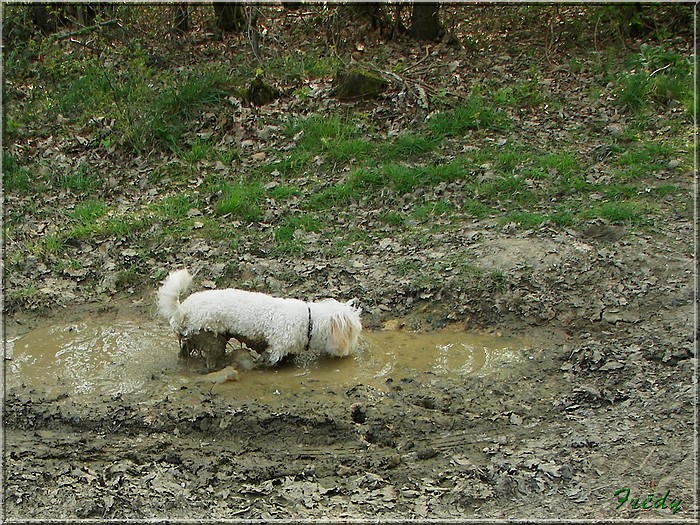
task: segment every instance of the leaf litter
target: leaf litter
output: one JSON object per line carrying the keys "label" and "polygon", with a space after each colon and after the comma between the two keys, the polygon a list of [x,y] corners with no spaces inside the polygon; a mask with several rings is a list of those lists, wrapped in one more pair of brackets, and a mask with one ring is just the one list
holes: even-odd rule
{"label": "leaf litter", "polygon": [[[5,211],[24,214],[7,233],[5,254],[8,321],[22,327],[37,322],[36,313],[66,318],[89,314],[95,307],[151,314],[150,297],[159,278],[176,265],[197,267],[206,288],[230,282],[310,299],[328,296],[360,297],[367,327],[480,329],[531,336],[534,342],[527,358],[496,373],[453,381],[427,373],[385,382],[380,389],[362,385],[329,396],[321,411],[314,399],[280,393],[274,406],[229,399],[194,383],[177,396],[147,400],[137,395],[81,400],[24,386],[5,392],[5,514],[10,520],[79,518],[106,519],[409,519],[440,518],[603,519],[637,517],[615,510],[614,489],[632,485],[639,493],[670,490],[683,499],[683,517],[693,513],[693,374],[697,364],[692,328],[693,296],[692,217],[687,213],[657,215],[652,232],[595,221],[578,230],[543,225],[524,230],[493,216],[430,229],[417,223],[403,234],[381,225],[382,207],[354,205],[333,219],[339,227],[371,230],[377,236],[333,253],[326,233],[295,229],[293,237],[304,245],[303,255],[277,254],[272,239],[277,218],[298,212],[300,199],[291,197],[258,224],[232,220],[242,232],[233,258],[230,243],[199,237],[216,202],[214,194],[184,211],[193,228],[151,246],[116,230],[97,239],[89,236],[38,255],[35,247],[64,228],[65,216],[32,211],[40,195],[5,192]],[[527,54],[515,53],[489,25],[509,21],[506,6],[490,7],[502,17],[476,17],[474,34],[489,40],[482,48],[422,47],[403,42],[387,47],[391,62],[413,65],[385,76],[391,85],[376,103],[342,103],[330,97],[332,77],[304,81],[305,97],[289,97],[255,109],[230,96],[225,111],[203,113],[199,128],[184,137],[187,144],[216,137],[216,148],[238,150],[232,161],[202,159],[187,183],[187,191],[201,190],[207,169],[231,178],[268,162],[281,162],[305,137],[283,134],[279,119],[349,108],[368,113],[362,134],[388,141],[435,113],[431,98],[446,92],[456,99],[469,100],[471,80],[496,71],[497,88],[514,86],[533,63]],[[99,174],[94,194],[109,205],[104,218],[123,221],[161,196],[184,163],[171,152],[126,157],[116,145],[94,148],[117,124],[100,116],[85,125],[60,115],[51,124],[36,122],[8,151],[26,160],[47,183],[40,196],[45,210],[73,211],[84,201],[80,191],[48,175],[84,171],[81,184],[91,184],[89,173]],[[570,129],[584,130],[578,152],[589,162],[589,182],[609,181],[610,138],[623,142],[631,119],[614,104],[613,86],[599,84],[593,61],[575,74],[567,64],[571,49],[548,49],[561,63],[550,67],[541,59],[532,106],[501,108],[515,124],[507,134],[491,130],[469,139],[450,137],[434,154],[436,164],[465,151],[524,142],[553,152],[570,140]],[[310,160],[319,172],[304,172],[295,182],[303,189],[341,184],[352,168],[352,160],[338,167],[330,181],[325,168],[334,162],[325,152]],[[686,188],[693,182],[674,158],[652,175]],[[678,112],[671,107],[649,117],[651,133],[669,133],[661,123]],[[463,199],[464,184],[436,187],[446,202]],[[495,179],[494,162],[483,163],[475,172],[484,184]],[[465,279],[464,262],[493,270],[477,279]],[[523,26],[518,34],[521,51],[539,39]],[[138,227],[153,232],[163,226],[151,221]],[[431,197],[414,193],[401,197],[407,202]],[[371,44],[358,49],[370,63]],[[246,45],[231,37],[220,46]],[[669,517],[658,509],[647,517]],[[359,401],[363,417],[352,416]]]}

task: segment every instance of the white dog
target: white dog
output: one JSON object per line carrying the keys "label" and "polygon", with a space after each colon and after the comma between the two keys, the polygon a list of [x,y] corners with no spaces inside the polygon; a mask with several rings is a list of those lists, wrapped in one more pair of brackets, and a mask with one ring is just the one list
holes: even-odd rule
{"label": "white dog", "polygon": [[190,288],[192,277],[186,269],[170,273],[157,293],[160,314],[167,319],[180,340],[180,357],[189,357],[192,351],[199,350],[206,358],[207,366],[211,371],[224,356],[227,343],[233,338],[260,354],[264,365],[274,365],[287,355],[296,355],[303,363],[324,353],[334,356],[347,356],[354,348],[361,330],[360,309],[353,306],[354,299],[343,304],[331,298],[318,302],[304,302],[300,300],[276,298],[262,293],[233,289],[211,290],[194,293],[181,302],[181,298]]}

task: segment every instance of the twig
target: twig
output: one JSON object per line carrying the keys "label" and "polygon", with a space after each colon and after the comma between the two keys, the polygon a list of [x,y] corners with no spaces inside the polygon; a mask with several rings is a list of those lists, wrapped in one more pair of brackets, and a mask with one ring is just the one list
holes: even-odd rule
{"label": "twig", "polygon": [[100,52],[88,42],[82,42],[78,40],[71,38],[70,41],[71,43],[76,44],[91,50],[95,52]]}
{"label": "twig", "polygon": [[597,54],[599,51],[597,36],[599,24],[602,18],[602,15],[603,14],[599,15],[596,21],[593,33],[594,45],[594,49]]}
{"label": "twig", "polygon": [[670,67],[671,65],[670,63],[666,65],[657,69],[651,73],[650,72],[650,77],[661,71],[662,71]]}
{"label": "twig", "polygon": [[119,113],[127,120],[129,127],[130,131],[132,131],[134,126],[131,116],[131,114],[128,110],[123,108],[120,102],[118,94],[112,83],[110,78],[106,71],[102,71],[104,77],[106,80],[112,94],[113,99]]}
{"label": "twig", "polygon": [[117,20],[112,19],[90,26],[83,27],[77,30],[62,34],[54,36],[53,40],[57,41],[89,33],[94,31],[103,27],[114,25],[121,27]]}
{"label": "twig", "polygon": [[405,68],[401,73],[405,73],[421,64],[423,62],[430,57],[429,50],[429,46],[426,46],[426,53],[424,57],[416,61],[411,65]]}
{"label": "twig", "polygon": [[257,12],[255,7],[250,8],[246,8],[247,28],[246,28],[248,40],[251,46],[253,53],[259,64],[263,65],[264,62],[260,52],[258,33],[256,26],[257,20]]}
{"label": "twig", "polygon": [[550,53],[554,46],[556,41],[554,25],[557,20],[559,16],[559,10],[558,5],[555,5],[555,12],[553,17],[551,17],[548,23],[547,30],[545,37],[545,57],[548,63],[548,64],[552,65],[552,62],[550,58]]}

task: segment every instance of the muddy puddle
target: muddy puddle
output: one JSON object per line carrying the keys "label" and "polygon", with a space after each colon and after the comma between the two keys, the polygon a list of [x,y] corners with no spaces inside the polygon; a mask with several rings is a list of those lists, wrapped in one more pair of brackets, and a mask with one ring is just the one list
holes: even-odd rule
{"label": "muddy puddle", "polygon": [[199,372],[201,363],[178,360],[178,342],[169,330],[154,321],[117,320],[96,318],[77,323],[41,325],[28,331],[12,330],[6,336],[6,387],[26,385],[54,395],[66,393],[73,397],[103,395],[142,394],[160,397],[196,386],[240,399],[273,401],[276,396],[304,393],[334,394],[359,383],[380,386],[390,378],[399,379],[427,372],[439,380],[462,377],[466,375],[491,373],[528,355],[525,341],[496,336],[452,331],[418,333],[399,331],[363,332],[356,355],[345,358],[325,358],[305,368],[287,364],[271,369],[258,369],[243,373],[238,381],[216,382],[216,373],[206,377]]}

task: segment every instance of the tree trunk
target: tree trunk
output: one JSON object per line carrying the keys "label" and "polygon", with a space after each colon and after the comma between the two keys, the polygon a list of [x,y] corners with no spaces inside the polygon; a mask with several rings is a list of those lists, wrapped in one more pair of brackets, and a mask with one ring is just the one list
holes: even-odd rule
{"label": "tree trunk", "polygon": [[645,27],[644,12],[642,4],[638,2],[630,4],[624,4],[619,6],[621,18],[621,24],[623,32],[628,36],[634,38],[643,36],[645,32]]}
{"label": "tree trunk", "polygon": [[439,3],[413,3],[412,19],[411,22],[411,34],[413,38],[420,40],[438,40],[444,33],[440,24],[438,15],[439,11]]}
{"label": "tree trunk", "polygon": [[96,17],[96,6],[92,4],[75,4],[76,18],[79,25],[84,27],[88,26],[93,25]]}
{"label": "tree trunk", "polygon": [[245,14],[243,5],[237,2],[214,2],[214,8],[217,27],[222,31],[242,31],[245,27]]}
{"label": "tree trunk", "polygon": [[33,3],[29,6],[30,14],[30,18],[41,34],[46,35],[56,31],[58,27],[59,19],[55,12],[50,12],[48,4]]}
{"label": "tree trunk", "polygon": [[176,33],[181,35],[189,31],[189,24],[188,7],[187,3],[182,2],[175,5],[174,22],[174,29]]}

